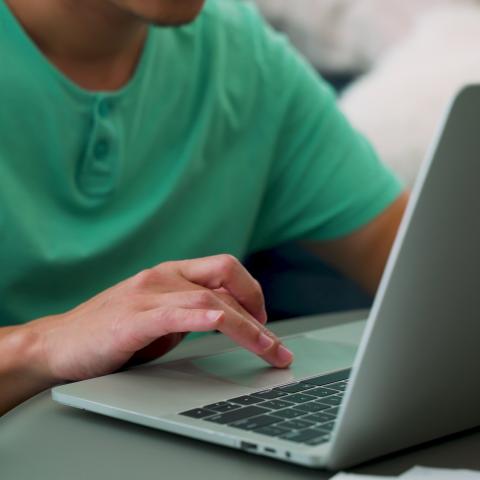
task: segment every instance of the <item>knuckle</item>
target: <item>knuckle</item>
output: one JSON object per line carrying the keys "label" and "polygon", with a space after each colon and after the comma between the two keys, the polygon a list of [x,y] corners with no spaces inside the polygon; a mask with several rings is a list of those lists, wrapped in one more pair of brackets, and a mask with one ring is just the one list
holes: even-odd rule
{"label": "knuckle", "polygon": [[203,307],[210,307],[210,306],[215,304],[216,303],[216,299],[215,295],[212,291],[208,290],[199,290],[194,293],[195,298],[195,302],[198,306]]}
{"label": "knuckle", "polygon": [[158,273],[153,269],[149,268],[142,271],[136,274],[131,280],[131,287],[135,290],[143,290],[153,285],[157,281],[158,277]]}
{"label": "knuckle", "polygon": [[175,265],[178,262],[170,261],[166,261],[159,264],[155,267],[155,270],[161,272],[167,272],[174,269]]}
{"label": "knuckle", "polygon": [[221,270],[226,274],[228,274],[232,273],[238,268],[240,264],[239,260],[232,255],[228,254],[223,254],[218,257],[218,262],[219,260]]}

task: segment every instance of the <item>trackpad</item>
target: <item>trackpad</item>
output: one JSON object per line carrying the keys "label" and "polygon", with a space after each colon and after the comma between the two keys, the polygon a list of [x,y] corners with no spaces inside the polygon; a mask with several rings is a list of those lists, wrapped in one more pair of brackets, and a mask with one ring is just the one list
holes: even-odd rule
{"label": "trackpad", "polygon": [[357,346],[333,341],[326,341],[302,335],[284,340],[284,344],[295,354],[295,360],[290,368],[283,370],[271,368],[262,360],[244,349],[237,349],[223,353],[185,361],[171,362],[167,368],[188,373],[202,374],[223,382],[255,388],[261,388],[282,383],[286,383],[293,380],[326,372],[350,367],[354,361]]}

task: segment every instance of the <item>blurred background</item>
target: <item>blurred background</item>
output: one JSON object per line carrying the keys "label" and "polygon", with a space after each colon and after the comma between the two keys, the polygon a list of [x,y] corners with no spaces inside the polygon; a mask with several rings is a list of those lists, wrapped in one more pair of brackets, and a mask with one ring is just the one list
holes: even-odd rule
{"label": "blurred background", "polygon": [[[403,181],[407,188],[411,188],[450,98],[466,83],[480,83],[480,0],[254,0],[267,20],[275,29],[284,32],[320,74],[336,88],[340,107],[355,127],[371,141],[383,161],[392,168]],[[369,307],[372,300],[349,281],[337,274],[294,244],[256,255],[248,265],[264,287],[270,314],[273,319],[308,314]]]}

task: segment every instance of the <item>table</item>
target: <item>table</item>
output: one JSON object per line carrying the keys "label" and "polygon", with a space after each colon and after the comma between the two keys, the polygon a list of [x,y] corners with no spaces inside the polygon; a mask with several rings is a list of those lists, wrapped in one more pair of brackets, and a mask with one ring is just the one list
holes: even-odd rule
{"label": "table", "polygon": [[[173,479],[218,480],[273,479],[277,480],[328,479],[334,475],[330,472],[305,468],[223,447],[209,444],[59,405],[51,400],[49,392],[45,392],[28,401],[0,419],[0,480],[81,480],[112,479],[116,480]],[[480,428],[469,432],[393,455],[355,468],[353,472],[383,475],[397,475],[417,464],[440,467],[480,469]],[[323,336],[357,346],[364,324],[365,310],[338,314],[310,317],[271,324],[272,329],[281,336],[321,327],[325,328]],[[231,344],[229,340],[219,335],[184,343],[167,357],[171,360],[223,349]]]}

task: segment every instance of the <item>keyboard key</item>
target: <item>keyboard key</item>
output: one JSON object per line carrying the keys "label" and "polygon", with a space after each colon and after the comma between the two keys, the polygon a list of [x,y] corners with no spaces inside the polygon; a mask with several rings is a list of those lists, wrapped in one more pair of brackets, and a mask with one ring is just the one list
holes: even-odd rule
{"label": "keyboard key", "polygon": [[330,440],[330,435],[322,435],[324,436],[317,437],[313,439],[309,440],[305,442],[306,444],[312,446],[316,446],[321,444],[326,443]]}
{"label": "keyboard key", "polygon": [[299,410],[296,408],[290,408],[286,409],[277,411],[274,412],[275,416],[277,416],[281,417],[285,419],[291,419],[307,414],[303,411]]}
{"label": "keyboard key", "polygon": [[188,416],[188,417],[200,419],[208,416],[215,415],[216,412],[200,408],[196,408],[188,411],[182,412],[181,411],[180,415]]}
{"label": "keyboard key", "polygon": [[324,397],[337,394],[339,393],[335,390],[321,387],[317,387],[312,389],[308,391],[308,395],[312,395],[318,397]]}
{"label": "keyboard key", "polygon": [[207,420],[215,423],[224,424],[232,423],[236,421],[255,416],[268,413],[270,410],[256,406],[249,406],[242,408],[238,409],[231,412],[215,415],[213,417],[209,417]]}
{"label": "keyboard key", "polygon": [[256,393],[252,394],[252,396],[259,398],[263,400],[271,400],[286,396],[287,394],[286,392],[271,390],[267,390],[269,391],[263,391]]}
{"label": "keyboard key", "polygon": [[332,406],[337,406],[341,404],[342,400],[342,398],[338,396],[333,396],[329,397],[326,397],[321,399],[320,401],[323,405],[324,404]]}
{"label": "keyboard key", "polygon": [[346,383],[348,382],[339,382],[335,383],[326,385],[327,388],[336,390],[344,392],[346,389],[348,384]]}
{"label": "keyboard key", "polygon": [[302,410],[307,413],[313,413],[321,411],[329,408],[329,406],[316,402],[307,402],[309,403],[298,404],[295,408],[299,410]]}
{"label": "keyboard key", "polygon": [[278,427],[285,428],[289,430],[299,430],[311,427],[316,423],[314,422],[307,421],[302,418],[303,419],[295,419],[291,420],[281,423],[278,424]]}
{"label": "keyboard key", "polygon": [[204,407],[205,409],[210,410],[212,410],[221,413],[241,408],[241,406],[240,405],[236,405],[226,402],[220,402],[212,404],[211,404]]}
{"label": "keyboard key", "polygon": [[333,407],[326,410],[323,413],[329,414],[337,416],[339,411],[339,407]]}
{"label": "keyboard key", "polygon": [[293,431],[281,436],[282,439],[299,443],[304,443],[315,438],[320,437],[328,433],[320,429],[316,428],[317,429],[308,429],[300,431]]}
{"label": "keyboard key", "polygon": [[344,370],[330,374],[322,375],[299,382],[305,385],[322,386],[333,383],[338,383],[336,382],[347,380],[350,375],[351,369],[346,369],[348,370]]}
{"label": "keyboard key", "polygon": [[309,386],[298,384],[300,383],[294,383],[296,384],[292,384],[286,385],[282,387],[277,387],[273,390],[288,393],[295,393],[303,391],[309,388],[307,387]]}
{"label": "keyboard key", "polygon": [[278,417],[267,415],[262,415],[254,417],[245,419],[237,421],[229,425],[231,426],[245,430],[254,430],[263,427],[269,426],[275,423],[281,422],[283,419]]}
{"label": "keyboard key", "polygon": [[246,406],[256,404],[261,402],[262,400],[256,397],[249,395],[245,395],[247,396],[243,396],[230,399],[227,401],[231,402]]}
{"label": "keyboard key", "polygon": [[331,432],[333,429],[335,425],[335,422],[333,421],[330,422],[321,424],[320,427],[320,428],[329,432]]}
{"label": "keyboard key", "polygon": [[316,397],[305,394],[293,394],[295,395],[290,395],[284,399],[290,402],[299,403],[304,403],[310,401],[312,401],[316,399]]}
{"label": "keyboard key", "polygon": [[274,437],[278,437],[287,433],[288,433],[288,430],[286,430],[277,426],[266,426],[268,427],[264,427],[254,430],[256,434],[257,433],[265,435]]}
{"label": "keyboard key", "polygon": [[273,401],[264,402],[260,404],[260,406],[274,410],[278,410],[289,407],[294,406],[294,403],[289,401],[281,400],[271,400]]}
{"label": "keyboard key", "polygon": [[302,418],[302,420],[312,421],[313,422],[318,423],[322,423],[334,420],[336,416],[326,413],[323,411],[320,413],[315,413]]}

